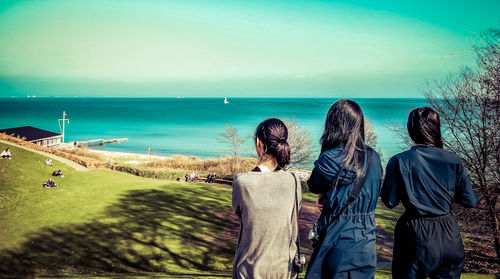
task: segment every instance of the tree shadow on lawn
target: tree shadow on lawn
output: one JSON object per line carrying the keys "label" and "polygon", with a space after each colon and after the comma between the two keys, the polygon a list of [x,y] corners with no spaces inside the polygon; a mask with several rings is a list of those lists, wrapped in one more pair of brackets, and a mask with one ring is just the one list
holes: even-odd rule
{"label": "tree shadow on lawn", "polygon": [[401,214],[397,211],[394,211],[381,207],[380,204],[375,212],[376,222],[376,239],[377,261],[378,266],[382,266],[387,267],[392,261],[392,257],[394,238],[394,229],[395,225]]}
{"label": "tree shadow on lawn", "polygon": [[198,271],[228,271],[231,267],[236,243],[236,239],[225,239],[221,236],[229,221],[229,216],[220,214],[219,211],[231,212],[227,207],[228,201],[223,201],[219,191],[201,191],[197,186],[180,191],[142,190],[133,190],[128,192],[115,204],[109,207],[104,218],[99,218],[90,223],[41,229],[37,232],[29,234],[26,241],[18,249],[0,251],[0,273],[12,277],[31,277],[40,274],[74,273],[85,274],[113,272],[162,272],[180,275]]}

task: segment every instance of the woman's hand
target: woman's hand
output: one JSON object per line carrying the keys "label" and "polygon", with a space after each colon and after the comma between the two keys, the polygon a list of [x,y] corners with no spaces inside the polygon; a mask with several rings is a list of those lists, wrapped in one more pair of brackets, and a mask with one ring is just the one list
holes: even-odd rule
{"label": "woman's hand", "polygon": [[318,198],[316,202],[316,206],[318,210],[319,208],[319,211],[322,211],[323,209],[323,205],[319,203],[319,201],[322,195],[320,194],[318,194]]}

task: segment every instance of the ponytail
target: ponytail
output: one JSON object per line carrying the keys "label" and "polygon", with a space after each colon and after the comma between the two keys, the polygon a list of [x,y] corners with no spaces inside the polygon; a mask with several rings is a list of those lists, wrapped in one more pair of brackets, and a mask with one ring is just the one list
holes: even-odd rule
{"label": "ponytail", "polygon": [[275,156],[279,167],[283,168],[284,167],[290,163],[290,148],[288,142],[285,140],[277,145],[275,149],[276,152]]}
{"label": "ponytail", "polygon": [[290,147],[287,141],[288,137],[288,131],[286,125],[280,120],[276,118],[271,118],[266,120],[265,120],[258,125],[255,132],[255,139],[259,138],[262,142],[264,146],[264,152],[271,155],[275,157],[279,167],[283,168],[290,163]]}

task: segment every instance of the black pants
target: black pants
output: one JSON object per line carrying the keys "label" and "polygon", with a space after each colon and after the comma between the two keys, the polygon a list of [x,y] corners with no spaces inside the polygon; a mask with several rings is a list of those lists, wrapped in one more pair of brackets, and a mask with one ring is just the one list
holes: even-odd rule
{"label": "black pants", "polygon": [[421,217],[412,218],[403,214],[396,225],[392,267],[392,273],[394,279],[410,278],[423,279],[430,276],[431,279],[446,278],[455,278],[459,279],[465,262],[465,256],[464,249],[460,233],[456,219],[450,214],[442,216],[425,218]]}

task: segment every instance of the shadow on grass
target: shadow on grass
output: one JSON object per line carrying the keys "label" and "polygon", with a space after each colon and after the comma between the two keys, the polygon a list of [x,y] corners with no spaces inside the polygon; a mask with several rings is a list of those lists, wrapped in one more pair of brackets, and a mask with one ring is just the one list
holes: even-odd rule
{"label": "shadow on grass", "polygon": [[380,199],[379,199],[375,213],[377,223],[376,234],[377,238],[376,239],[377,259],[378,265],[388,268],[392,261],[392,257],[394,238],[394,229],[397,221],[405,209],[400,205],[393,209],[389,209],[385,207]]}
{"label": "shadow on grass", "polygon": [[28,240],[17,249],[0,251],[0,274],[11,277],[31,277],[40,274],[49,274],[66,273],[85,274],[113,272],[161,272],[180,275],[198,271],[225,271],[230,270],[235,249],[235,240],[220,239],[229,221],[229,217],[219,212],[229,212],[227,198],[221,196],[220,192],[203,190],[199,187],[194,186],[180,191],[144,190],[132,190],[123,195],[117,203],[109,207],[104,217],[97,219],[90,223],[49,228],[45,228],[28,236]]}
{"label": "shadow on grass", "polygon": [[492,273],[497,273],[499,269],[499,263],[491,243],[492,241],[486,237],[482,236],[462,235],[465,247],[466,259],[466,264],[464,268],[465,272]]}

